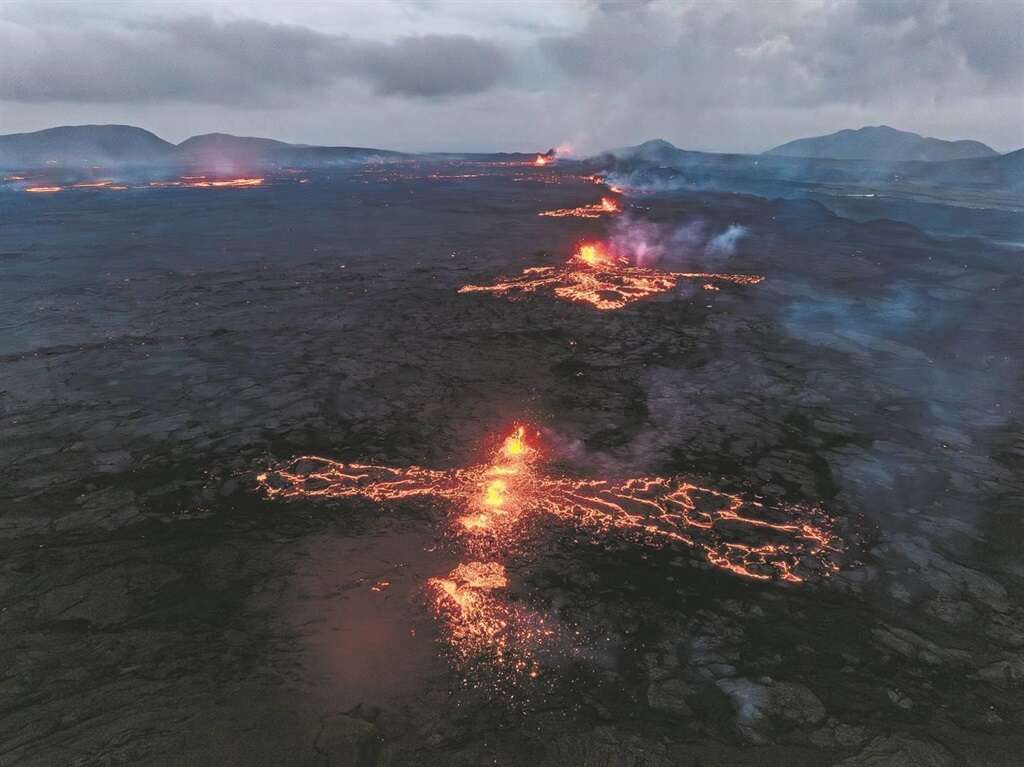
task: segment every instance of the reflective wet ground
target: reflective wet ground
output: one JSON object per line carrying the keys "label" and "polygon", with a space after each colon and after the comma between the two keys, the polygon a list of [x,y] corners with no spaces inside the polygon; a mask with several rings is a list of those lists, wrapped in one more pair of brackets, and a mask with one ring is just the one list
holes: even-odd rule
{"label": "reflective wet ground", "polygon": [[[242,188],[81,189],[52,194],[4,193],[0,270],[0,457],[0,764],[619,765],[1016,765],[1024,722],[1022,335],[1022,251],[999,238],[934,236],[897,221],[847,221],[813,202],[706,193],[622,196],[622,214],[597,219],[537,216],[542,211],[591,205],[608,191],[572,168],[444,167],[321,172]],[[269,498],[256,477],[309,453],[345,463],[451,471],[481,463],[514,423],[528,423],[543,436],[546,475],[613,482],[652,476],[680,478],[774,508],[815,507],[827,514],[844,546],[837,573],[761,581],[716,566],[691,546],[547,517],[491,551],[505,569],[504,587],[474,591],[452,574],[476,555],[446,498]],[[581,241],[617,242],[665,271],[758,274],[763,283],[707,287],[693,280],[608,312],[542,291],[516,296],[458,293],[539,267],[563,267]],[[501,662],[490,648],[460,653],[429,584],[448,579],[551,634],[523,666]]]}

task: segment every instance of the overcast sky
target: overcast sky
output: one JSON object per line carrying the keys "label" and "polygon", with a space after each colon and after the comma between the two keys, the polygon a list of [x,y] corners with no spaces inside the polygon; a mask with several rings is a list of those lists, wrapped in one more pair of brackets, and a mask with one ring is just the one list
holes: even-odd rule
{"label": "overcast sky", "polygon": [[584,153],[660,137],[686,148],[727,151],[760,151],[793,138],[880,123],[941,138],[974,138],[1005,152],[1024,145],[1024,3],[1019,0],[865,0],[541,2],[429,0],[320,3],[277,0],[150,0],[139,2],[0,0],[0,133],[34,130],[59,124],[120,123],[139,125],[175,142],[197,133],[219,131],[306,143],[418,150],[529,150],[567,144]]}

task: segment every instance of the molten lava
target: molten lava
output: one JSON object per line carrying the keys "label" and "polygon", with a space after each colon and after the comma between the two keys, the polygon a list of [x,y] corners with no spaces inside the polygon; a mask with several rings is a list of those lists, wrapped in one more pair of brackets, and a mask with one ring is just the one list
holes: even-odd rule
{"label": "molten lava", "polygon": [[369,464],[343,463],[308,455],[256,478],[268,497],[286,499],[363,497],[376,502],[399,501],[413,497],[433,497],[453,504],[456,529],[495,540],[489,554],[507,553],[528,521],[546,518],[564,522],[595,533],[621,533],[643,543],[675,543],[691,548],[713,566],[751,579],[799,582],[812,573],[829,574],[837,569],[831,555],[842,549],[826,516],[818,509],[796,505],[772,509],[738,495],[700,486],[679,477],[647,476],[621,480],[583,479],[551,475],[542,469],[539,449],[527,441],[525,427],[517,427],[487,462],[466,468],[435,470],[415,466],[398,468]]}
{"label": "molten lava", "polygon": [[260,186],[264,183],[265,179],[261,177],[250,177],[226,179],[210,179],[204,176],[183,176],[176,180],[150,181],[149,186],[158,188],[171,187],[198,188],[244,188]]}
{"label": "molten lava", "polygon": [[32,186],[24,189],[25,192],[32,193],[54,193],[63,191],[63,187],[59,186]]}
{"label": "molten lava", "polygon": [[758,275],[692,272],[664,272],[653,268],[634,266],[625,258],[610,253],[606,247],[596,243],[582,244],[566,265],[558,267],[534,267],[525,269],[519,277],[503,280],[491,285],[466,285],[459,289],[460,293],[482,292],[508,296],[550,290],[558,297],[568,301],[588,304],[600,310],[613,310],[620,309],[631,303],[672,290],[682,280],[700,280],[716,288],[715,283],[730,283],[742,285],[756,285],[765,279]]}
{"label": "molten lava", "polygon": [[497,594],[509,585],[506,570],[498,559],[517,553],[533,529],[559,522],[591,535],[618,535],[641,545],[679,545],[695,551],[710,566],[745,578],[799,583],[812,575],[828,576],[838,570],[835,557],[843,548],[830,519],[818,508],[796,505],[772,508],[737,495],[699,486],[679,477],[645,476],[621,480],[585,479],[553,475],[544,470],[538,439],[530,439],[525,426],[517,426],[486,462],[465,468],[434,470],[415,466],[398,468],[368,464],[343,463],[308,455],[256,477],[265,494],[272,498],[290,499],[363,497],[379,503],[419,497],[434,498],[450,504],[452,529],[472,556],[442,578],[431,578],[427,584],[430,606],[450,647],[460,661],[485,660],[493,667],[512,674],[536,676],[539,671],[538,652],[564,635],[543,615]]}
{"label": "molten lava", "polygon": [[515,677],[522,676],[536,677],[539,673],[538,650],[556,639],[558,632],[540,614],[501,598],[494,593],[507,587],[508,583],[505,567],[497,562],[468,561],[459,565],[443,578],[432,578],[426,583],[432,611],[441,622],[442,634],[460,662],[465,663],[485,661],[498,671]]}
{"label": "molten lava", "polygon": [[544,155],[538,154],[533,162],[534,165],[540,167],[545,166],[551,163],[552,159]]}
{"label": "molten lava", "polygon": [[574,208],[557,209],[541,212],[537,215],[544,217],[572,217],[593,219],[622,212],[616,199],[603,196],[599,202]]}

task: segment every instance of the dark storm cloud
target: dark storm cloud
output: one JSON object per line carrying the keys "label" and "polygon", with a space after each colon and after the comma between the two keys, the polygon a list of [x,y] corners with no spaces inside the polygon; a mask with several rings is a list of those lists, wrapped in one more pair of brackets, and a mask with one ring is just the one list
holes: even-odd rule
{"label": "dark storm cloud", "polygon": [[437,96],[449,94],[465,94],[483,91],[496,83],[509,72],[509,64],[503,53],[493,44],[462,35],[430,35],[421,37],[401,39],[392,44],[361,44],[356,60],[351,62],[380,93],[410,96]]}
{"label": "dark storm cloud", "polygon": [[577,33],[541,40],[541,51],[566,78],[594,84],[602,82],[647,92],[652,99],[681,98],[690,107],[727,105],[812,106],[833,103],[868,103],[893,97],[941,99],[960,95],[956,89],[970,89],[974,94],[1018,88],[1024,70],[1024,3],[972,0],[937,2],[933,0],[836,0],[817,7],[799,2],[725,5],[653,3],[631,7],[629,14],[616,4],[595,4],[588,25]]}
{"label": "dark storm cloud", "polygon": [[185,101],[247,106],[275,104],[326,86],[341,78],[359,79],[383,95],[432,98],[480,92],[492,86],[508,73],[507,57],[496,45],[464,35],[432,35],[400,38],[387,43],[321,33],[308,28],[246,20],[219,23],[205,17],[172,20],[113,24],[105,28],[7,24],[1,27],[5,44],[0,51],[0,99],[27,102],[110,102],[129,103]]}
{"label": "dark storm cloud", "polygon": [[[297,142],[350,142],[410,149],[504,148],[571,144],[582,154],[660,136],[694,149],[760,151],[793,138],[880,122],[942,138],[977,138],[1005,151],[1023,144],[1024,3],[1007,0],[793,0],[710,3],[704,0],[581,0],[556,3],[467,3],[462,0],[419,0],[414,3],[280,3],[270,0],[150,0],[144,3],[86,0],[73,4],[31,0],[0,0],[0,131],[29,130],[65,122],[131,121],[180,137],[205,130],[258,131]],[[211,17],[189,17],[200,1]],[[451,98],[461,98],[459,109],[449,109]]]}

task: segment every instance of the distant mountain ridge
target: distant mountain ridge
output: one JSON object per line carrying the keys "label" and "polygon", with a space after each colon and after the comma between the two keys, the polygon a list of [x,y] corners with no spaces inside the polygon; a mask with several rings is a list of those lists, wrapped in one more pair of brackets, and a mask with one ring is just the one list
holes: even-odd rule
{"label": "distant mountain ridge", "polygon": [[126,125],[84,125],[80,126],[61,126],[28,133],[11,134],[0,136],[0,164],[12,163],[26,167],[47,165],[138,164],[167,161],[175,153],[175,146],[145,129]]}
{"label": "distant mountain ridge", "polygon": [[647,182],[663,176],[673,177],[676,184],[681,177],[693,188],[759,190],[769,194],[775,193],[773,184],[923,184],[967,188],[973,187],[1017,191],[1024,189],[1024,148],[1007,154],[940,161],[876,161],[859,159],[810,158],[768,154],[756,155],[728,154],[683,150],[662,139],[656,139],[633,146],[609,150],[593,157],[588,161],[611,173],[624,175],[641,174]]}
{"label": "distant mountain ridge", "polygon": [[778,146],[763,153],[769,155],[807,158],[885,161],[943,161],[998,156],[997,152],[981,142],[970,140],[949,141],[927,137],[882,125],[857,129],[845,129],[829,135],[798,139]]}
{"label": "distant mountain ridge", "polygon": [[[35,132],[0,136],[0,168],[21,169],[50,166],[86,168],[92,166],[166,166],[198,173],[238,174],[272,168],[338,166],[368,162],[469,160],[516,161],[533,158],[533,153],[410,154],[373,148],[308,146],[269,139],[214,133],[195,136],[175,145],[141,128],[123,125],[86,125],[51,128]],[[686,176],[690,185],[709,188],[787,183],[917,183],[963,187],[975,186],[1011,190],[1024,190],[1024,149],[1001,156],[988,148],[986,156],[947,160],[838,159],[795,156],[778,151],[798,141],[761,155],[728,154],[683,150],[661,138],[630,147],[608,150],[585,161],[590,165],[621,173],[660,168]],[[883,135],[909,136],[925,142],[938,141],[884,128]],[[863,130],[838,133],[865,135]],[[946,145],[978,142],[938,142]]]}
{"label": "distant mountain ridge", "polygon": [[64,166],[117,165],[182,165],[208,171],[234,172],[271,165],[340,164],[378,159],[398,159],[409,156],[401,152],[361,147],[325,147],[290,144],[267,138],[241,137],[220,133],[192,136],[176,146],[143,129],[125,125],[83,125],[57,127],[29,133],[0,135],[0,166],[22,168],[52,165]]}

